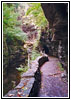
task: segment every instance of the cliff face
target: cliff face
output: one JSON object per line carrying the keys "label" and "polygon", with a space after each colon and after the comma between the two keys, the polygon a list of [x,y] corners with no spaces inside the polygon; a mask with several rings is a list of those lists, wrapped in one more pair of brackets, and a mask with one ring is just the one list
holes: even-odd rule
{"label": "cliff face", "polygon": [[49,23],[49,27],[52,31],[53,35],[52,35],[50,43],[46,38],[46,43],[48,44],[46,44],[48,47],[50,52],[51,49],[51,52],[52,50],[51,55],[58,56],[58,57],[60,60],[60,61],[65,69],[67,70],[67,64],[68,60],[67,62],[68,58],[68,9],[67,11],[68,4],[66,3],[42,3],[41,5],[44,12],[45,16],[47,19]]}
{"label": "cliff face", "polygon": [[13,88],[13,80],[16,84],[16,85],[19,83],[20,79],[20,75],[18,71],[15,69],[21,65],[19,64],[21,64],[25,65],[23,64],[27,63],[27,59],[26,61],[27,57],[27,53],[26,49],[24,49],[22,45],[23,45],[23,42],[19,40],[16,40],[16,38],[10,42],[8,43],[7,37],[4,35],[3,40],[3,95],[5,95],[9,90]]}

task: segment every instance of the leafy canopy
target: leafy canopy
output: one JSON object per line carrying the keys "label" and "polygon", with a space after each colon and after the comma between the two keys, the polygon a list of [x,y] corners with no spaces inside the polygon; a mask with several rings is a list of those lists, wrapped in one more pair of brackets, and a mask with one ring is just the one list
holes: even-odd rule
{"label": "leafy canopy", "polygon": [[[35,23],[38,27],[41,27],[41,28],[43,27],[44,29],[47,26],[48,22],[47,19],[45,18],[42,8],[41,8],[41,4],[40,3],[31,3],[29,4],[30,7],[29,7],[29,9],[27,10],[27,12],[26,12],[26,17],[28,15],[32,17],[34,23],[35,22]],[[32,15],[32,16],[31,16]]]}
{"label": "leafy canopy", "polygon": [[15,36],[17,39],[25,41],[27,38],[26,34],[22,32],[21,28],[18,27],[18,25],[21,25],[21,22],[17,20],[17,18],[19,15],[20,14],[16,11],[14,10],[16,9],[18,5],[17,4],[13,4],[13,2],[10,6],[10,3],[6,4],[8,3],[3,3],[3,32],[7,37],[9,41],[9,42],[14,39]]}

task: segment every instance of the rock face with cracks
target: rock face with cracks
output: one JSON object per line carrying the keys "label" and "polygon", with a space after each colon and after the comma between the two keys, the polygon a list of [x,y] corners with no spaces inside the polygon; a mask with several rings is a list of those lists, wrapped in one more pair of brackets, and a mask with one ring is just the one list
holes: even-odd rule
{"label": "rock face with cracks", "polygon": [[23,44],[25,44],[21,41],[16,39],[16,38],[10,42],[8,42],[9,37],[8,40],[4,34],[3,45],[3,95],[5,95],[9,90],[13,88],[13,84],[14,82],[16,86],[20,81],[20,75],[16,68],[20,66],[20,64],[24,64],[23,65],[28,62],[27,61],[27,59],[26,61],[27,57],[27,50],[23,48]]}
{"label": "rock face with cracks", "polygon": [[49,50],[53,51],[51,53],[51,55],[58,56],[59,59],[65,70],[68,72],[68,66],[67,68],[68,64],[67,61],[68,63],[68,3],[42,3],[41,5],[44,12],[45,16],[47,19],[49,23],[49,27],[52,31],[54,35],[54,39],[53,36],[51,37],[53,38],[52,41],[48,42],[47,38],[46,41],[47,44],[46,45],[48,46]]}

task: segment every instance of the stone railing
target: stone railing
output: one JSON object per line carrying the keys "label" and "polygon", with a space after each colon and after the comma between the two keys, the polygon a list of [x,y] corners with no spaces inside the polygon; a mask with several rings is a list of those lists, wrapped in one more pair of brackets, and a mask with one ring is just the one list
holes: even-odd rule
{"label": "stone railing", "polygon": [[[31,63],[31,69],[30,69],[26,72],[21,75],[21,79],[19,84],[13,89],[8,92],[4,97],[36,97],[38,94],[39,88],[40,90],[41,79],[40,66],[41,65],[44,63],[45,62],[49,60],[45,58],[49,58],[45,56],[46,57],[42,56],[39,57],[34,61]],[[43,62],[40,60],[44,59],[44,61]],[[38,64],[41,63],[42,63],[42,64]]]}

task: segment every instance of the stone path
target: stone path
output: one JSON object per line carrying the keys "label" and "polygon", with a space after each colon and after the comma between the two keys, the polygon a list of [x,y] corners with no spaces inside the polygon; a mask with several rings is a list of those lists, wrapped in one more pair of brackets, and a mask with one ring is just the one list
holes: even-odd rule
{"label": "stone path", "polygon": [[[41,87],[39,92],[38,90],[38,97],[68,97],[68,87],[66,79],[65,82],[62,77],[61,79],[61,73],[63,73],[63,71],[61,71],[58,65],[59,61],[58,59],[53,57],[49,57],[49,61],[44,63],[40,68],[41,74]],[[20,83],[13,89],[8,92],[4,97],[11,97],[9,98],[14,97],[29,97],[29,94],[32,93],[34,94],[37,90],[36,86],[37,88],[37,84],[36,84],[34,89],[33,87],[33,92],[31,92],[33,85],[36,81],[37,81],[35,77],[34,78],[36,71],[38,75],[38,73],[37,70],[39,66],[38,64],[38,60],[43,57],[41,56],[39,56],[36,60],[32,62],[31,69],[30,68],[27,72],[22,74],[21,77]],[[32,96],[34,97],[36,96],[32,95],[31,98]]]}
{"label": "stone path", "polygon": [[28,69],[28,71],[22,74],[21,77],[20,83],[13,89],[8,92],[4,97],[28,97],[30,93],[32,88],[35,81],[35,76],[34,78],[36,71],[37,73],[37,70],[39,66],[38,65],[38,60],[43,56],[39,56],[38,58],[31,63],[31,69]]}
{"label": "stone path", "polygon": [[58,59],[53,57],[49,57],[49,61],[45,63],[45,64],[41,66],[40,71],[41,69],[41,87],[39,92],[38,97],[68,97],[68,88],[67,81],[63,81],[62,77],[61,79],[61,74],[62,72],[58,66],[59,61],[58,60]]}

